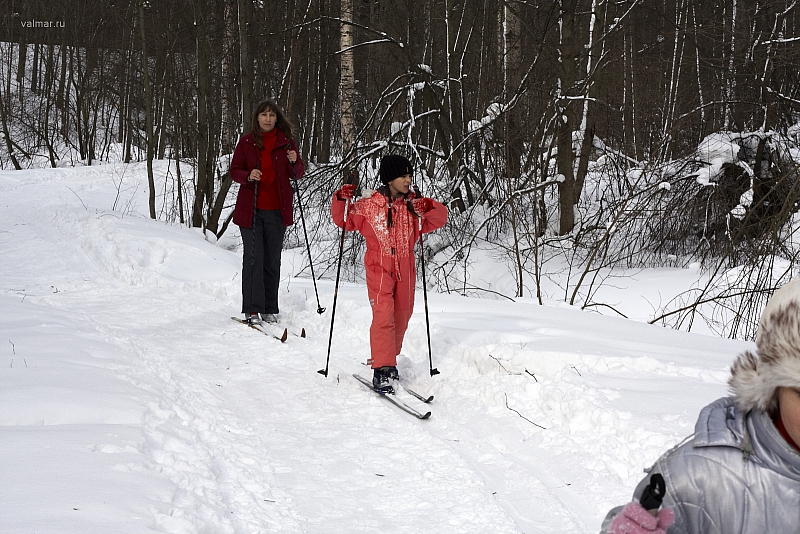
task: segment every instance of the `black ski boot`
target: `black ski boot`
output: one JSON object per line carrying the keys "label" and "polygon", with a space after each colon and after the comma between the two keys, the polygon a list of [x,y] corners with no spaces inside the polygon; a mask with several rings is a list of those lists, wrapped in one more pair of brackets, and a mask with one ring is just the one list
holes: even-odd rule
{"label": "black ski boot", "polygon": [[399,374],[395,366],[386,366],[374,369],[373,384],[375,391],[381,394],[394,394],[394,389],[391,383],[392,380],[399,380]]}
{"label": "black ski boot", "polygon": [[246,314],[246,322],[248,325],[255,326],[259,326],[263,323],[262,322],[257,313],[253,313],[248,316]]}

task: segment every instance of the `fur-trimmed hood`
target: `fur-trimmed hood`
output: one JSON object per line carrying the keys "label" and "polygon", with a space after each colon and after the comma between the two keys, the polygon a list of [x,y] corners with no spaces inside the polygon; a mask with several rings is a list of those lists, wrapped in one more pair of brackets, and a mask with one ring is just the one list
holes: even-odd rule
{"label": "fur-trimmed hood", "polygon": [[777,408],[776,391],[778,387],[800,388],[800,278],[783,286],[773,294],[760,318],[759,329],[756,341],[757,355],[748,351],[740,355],[733,364],[729,384],[739,407],[745,412],[756,409],[770,413]]}

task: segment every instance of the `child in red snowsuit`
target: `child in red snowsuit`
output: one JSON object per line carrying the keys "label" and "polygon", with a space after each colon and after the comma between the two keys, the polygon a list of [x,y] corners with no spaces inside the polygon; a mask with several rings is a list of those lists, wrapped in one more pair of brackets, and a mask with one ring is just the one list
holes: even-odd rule
{"label": "child in red snowsuit", "polygon": [[399,155],[388,155],[381,159],[379,174],[383,187],[366,195],[350,205],[356,186],[348,184],[334,194],[331,210],[335,224],[348,231],[358,231],[365,237],[367,248],[364,259],[367,286],[373,317],[370,329],[371,364],[374,371],[373,384],[376,390],[382,393],[392,393],[391,379],[399,379],[395,359],[400,352],[404,337],[413,309],[415,293],[416,269],[413,248],[421,234],[431,232],[443,226],[447,222],[448,210],[442,203],[423,197],[417,198],[410,190],[413,167],[409,160]]}

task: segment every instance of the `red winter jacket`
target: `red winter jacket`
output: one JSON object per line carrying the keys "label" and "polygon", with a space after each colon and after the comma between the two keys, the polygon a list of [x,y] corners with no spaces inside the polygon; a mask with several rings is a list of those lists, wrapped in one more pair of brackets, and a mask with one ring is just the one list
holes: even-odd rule
{"label": "red winter jacket", "polygon": [[[249,174],[254,169],[260,169],[261,163],[261,151],[255,143],[252,132],[242,136],[235,149],[230,168],[231,178],[240,184],[233,216],[233,223],[241,227],[251,228],[253,223],[255,203],[256,182],[248,181]],[[292,166],[285,153],[289,150],[298,151],[298,158],[294,167],[297,180],[304,175],[304,164],[300,158],[298,150],[293,140],[288,139],[282,131],[278,129],[275,145],[272,151],[272,158],[281,204],[281,211],[284,225],[289,226],[293,224],[293,192],[290,180],[292,176]]]}
{"label": "red winter jacket", "polygon": [[[431,232],[443,226],[447,222],[448,210],[442,203],[433,200],[433,208],[422,216],[422,229],[419,225],[419,219],[409,212],[404,198],[395,199],[392,203],[392,227],[387,227],[388,197],[375,191],[370,197],[364,197],[351,204],[345,227],[344,214],[346,203],[334,196],[331,208],[333,219],[336,225],[349,231],[357,230],[365,237],[367,248],[364,259],[368,285],[380,285],[382,276],[392,276],[413,295],[413,289],[416,278],[416,271],[414,259],[414,247],[421,234]],[[405,309],[399,301],[399,309]]]}

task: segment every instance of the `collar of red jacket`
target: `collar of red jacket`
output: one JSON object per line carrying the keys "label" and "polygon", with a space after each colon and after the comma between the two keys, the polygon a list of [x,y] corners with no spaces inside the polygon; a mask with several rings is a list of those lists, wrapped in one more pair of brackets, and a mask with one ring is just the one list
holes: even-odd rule
{"label": "collar of red jacket", "polygon": [[[276,139],[275,142],[275,146],[281,146],[284,144],[288,143],[288,139],[285,135],[280,129],[276,127],[271,131],[275,132]],[[242,141],[246,141],[248,143],[253,146],[258,146],[255,141],[253,132],[249,132],[242,137]]]}

